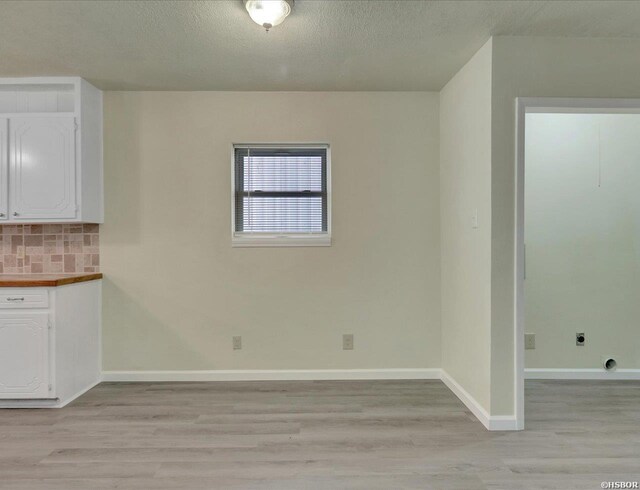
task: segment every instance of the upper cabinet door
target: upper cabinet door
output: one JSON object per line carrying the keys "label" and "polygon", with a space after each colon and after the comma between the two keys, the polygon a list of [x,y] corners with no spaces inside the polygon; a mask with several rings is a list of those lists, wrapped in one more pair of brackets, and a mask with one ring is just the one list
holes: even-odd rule
{"label": "upper cabinet door", "polygon": [[4,118],[0,118],[0,222],[7,220],[8,216],[8,134],[8,119]]}
{"label": "upper cabinet door", "polygon": [[33,219],[54,220],[75,219],[77,214],[76,201],[76,155],[75,132],[76,126],[74,117],[60,116],[30,117],[12,117],[9,122],[10,132],[10,212],[12,220],[26,220]]}

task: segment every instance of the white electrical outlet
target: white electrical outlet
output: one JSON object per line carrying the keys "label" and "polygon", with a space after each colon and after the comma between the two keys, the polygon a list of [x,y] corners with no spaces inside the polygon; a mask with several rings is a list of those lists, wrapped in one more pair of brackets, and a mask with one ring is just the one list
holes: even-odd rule
{"label": "white electrical outlet", "polygon": [[242,337],[240,336],[234,336],[233,339],[233,350],[241,350],[242,348]]}
{"label": "white electrical outlet", "polygon": [[353,350],[354,348],[354,338],[353,334],[344,334],[343,337],[343,350]]}
{"label": "white electrical outlet", "polygon": [[535,349],[535,334],[533,333],[525,333],[525,349],[527,350],[531,350]]}

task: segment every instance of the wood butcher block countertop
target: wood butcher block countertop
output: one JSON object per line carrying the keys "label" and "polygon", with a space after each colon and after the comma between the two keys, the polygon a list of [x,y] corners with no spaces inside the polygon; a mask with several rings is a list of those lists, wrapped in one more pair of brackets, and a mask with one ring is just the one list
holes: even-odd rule
{"label": "wood butcher block countertop", "polygon": [[102,279],[103,273],[86,273],[83,274],[0,274],[0,287],[54,287],[71,284],[96,280]]}

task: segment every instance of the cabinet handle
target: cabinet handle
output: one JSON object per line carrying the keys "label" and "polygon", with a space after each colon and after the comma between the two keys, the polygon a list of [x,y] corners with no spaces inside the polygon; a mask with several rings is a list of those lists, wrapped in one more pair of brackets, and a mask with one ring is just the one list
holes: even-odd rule
{"label": "cabinet handle", "polygon": [[4,213],[0,213],[0,217],[5,217],[5,214]]}
{"label": "cabinet handle", "polygon": [[13,215],[14,216],[16,217],[20,215],[19,214],[18,212],[14,212]]}
{"label": "cabinet handle", "polygon": [[7,297],[7,301],[14,302],[20,302],[24,301],[25,298],[23,297]]}

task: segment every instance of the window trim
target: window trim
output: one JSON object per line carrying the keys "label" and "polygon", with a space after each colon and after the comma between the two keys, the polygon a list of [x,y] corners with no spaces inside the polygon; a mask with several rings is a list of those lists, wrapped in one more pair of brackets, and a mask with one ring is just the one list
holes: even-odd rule
{"label": "window trim", "polygon": [[[303,247],[308,246],[313,247],[332,246],[332,206],[331,173],[331,148],[329,143],[233,143],[231,148],[231,225],[232,247]],[[235,195],[236,191],[235,172],[235,152],[238,148],[242,149],[247,148],[270,149],[277,148],[326,149],[326,209],[327,231],[320,233],[274,233],[256,232],[250,233],[236,232],[236,218]]]}

